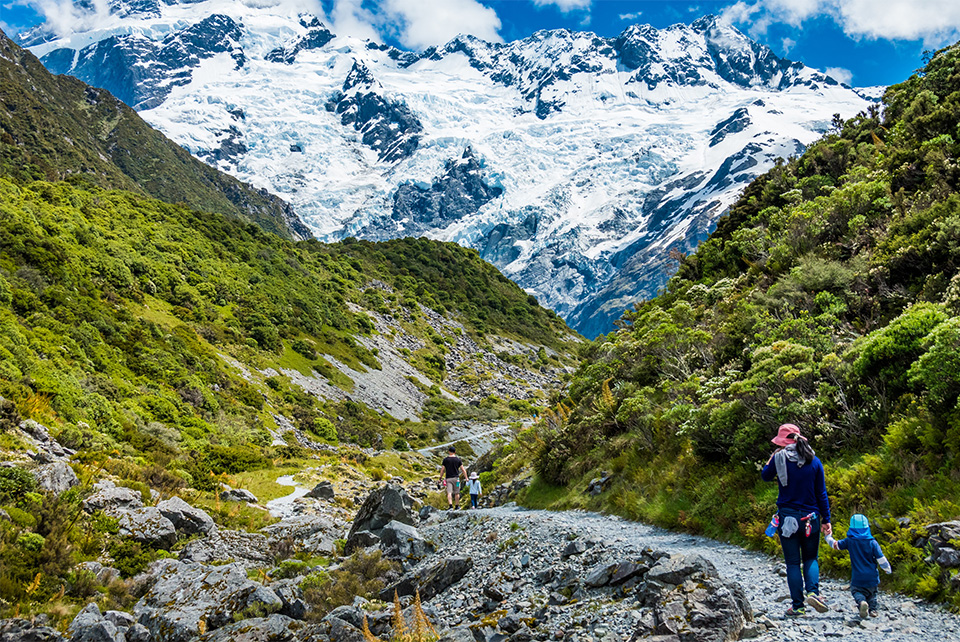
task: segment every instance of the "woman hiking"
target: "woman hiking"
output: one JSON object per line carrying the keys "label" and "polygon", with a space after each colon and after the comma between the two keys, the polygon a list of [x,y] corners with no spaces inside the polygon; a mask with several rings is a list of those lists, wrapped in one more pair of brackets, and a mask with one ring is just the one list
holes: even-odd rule
{"label": "woman hiking", "polygon": [[805,614],[805,603],[822,613],[828,611],[830,607],[820,598],[818,555],[821,531],[824,535],[832,534],[830,507],[826,489],[823,465],[795,424],[785,424],[780,426],[776,437],[770,441],[781,447],[773,453],[762,470],[761,476],[764,481],[777,480],[779,487],[777,503],[779,520],[778,531],[786,565],[787,579],[792,605],[785,613],[786,617],[798,617]]}

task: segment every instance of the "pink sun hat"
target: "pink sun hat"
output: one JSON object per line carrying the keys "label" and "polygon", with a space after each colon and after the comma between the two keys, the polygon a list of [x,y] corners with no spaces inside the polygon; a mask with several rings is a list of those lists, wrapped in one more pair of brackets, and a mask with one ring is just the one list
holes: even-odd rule
{"label": "pink sun hat", "polygon": [[777,436],[770,441],[777,445],[783,447],[796,443],[796,439],[791,439],[789,435],[797,434],[797,435],[801,434],[799,427],[793,424],[782,424],[779,428]]}

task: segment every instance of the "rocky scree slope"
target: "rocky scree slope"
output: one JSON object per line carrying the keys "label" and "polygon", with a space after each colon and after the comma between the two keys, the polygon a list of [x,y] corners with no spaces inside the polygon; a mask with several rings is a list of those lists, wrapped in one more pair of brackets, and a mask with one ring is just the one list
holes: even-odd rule
{"label": "rocky scree slope", "polygon": [[660,30],[640,24],[613,39],[586,32],[544,31],[514,42],[496,45],[466,35],[418,54],[334,34],[315,16],[224,0],[116,7],[109,26],[94,31],[56,35],[42,26],[20,37],[51,69],[107,88],[140,111],[145,119],[205,161],[290,200],[312,231],[323,240],[353,236],[380,239],[422,235],[469,245],[590,337],[606,330],[635,300],[652,296],[669,275],[669,250],[691,251],[705,237],[745,184],[773,165],[777,158],[795,155],[827,128],[834,112],[852,116],[869,102],[827,75],[782,58],[713,16]]}
{"label": "rocky scree slope", "polygon": [[20,180],[80,178],[105,188],[123,189],[155,197],[170,203],[184,203],[197,209],[223,214],[256,223],[266,230],[286,238],[303,239],[312,236],[288,203],[265,190],[255,188],[201,162],[142,120],[137,113],[100,86],[90,86],[71,77],[52,75],[29,51],[22,49],[0,31],[0,161],[4,173]]}

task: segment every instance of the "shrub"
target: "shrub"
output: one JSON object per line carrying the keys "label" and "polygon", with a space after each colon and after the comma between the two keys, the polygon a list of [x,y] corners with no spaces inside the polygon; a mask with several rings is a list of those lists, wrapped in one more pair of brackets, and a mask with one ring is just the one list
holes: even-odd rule
{"label": "shrub", "polygon": [[300,585],[305,599],[312,607],[309,617],[319,619],[336,607],[352,603],[357,596],[369,599],[374,596],[392,579],[398,576],[399,566],[394,562],[382,559],[380,551],[367,554],[362,551],[358,551],[348,558],[336,569],[328,573],[323,571],[312,573]]}
{"label": "shrub", "polygon": [[22,500],[27,493],[35,491],[37,484],[36,478],[28,471],[18,467],[0,468],[0,498],[15,501]]}

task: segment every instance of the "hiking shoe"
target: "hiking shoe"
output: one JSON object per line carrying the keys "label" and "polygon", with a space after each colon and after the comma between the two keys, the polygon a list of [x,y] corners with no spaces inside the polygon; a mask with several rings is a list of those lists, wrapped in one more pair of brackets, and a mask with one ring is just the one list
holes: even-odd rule
{"label": "hiking shoe", "polygon": [[861,601],[858,606],[859,610],[859,614],[862,619],[866,619],[868,616],[868,605],[866,601]]}
{"label": "hiking shoe", "polygon": [[829,611],[829,607],[822,599],[818,594],[813,593],[809,593],[806,599],[806,603],[821,613],[825,613]]}
{"label": "hiking shoe", "polygon": [[785,618],[793,618],[800,617],[805,615],[805,608],[801,607],[790,607],[785,613]]}
{"label": "hiking shoe", "polygon": [[876,610],[872,610],[869,612],[869,616],[872,618],[878,618],[879,616],[879,612]]}

